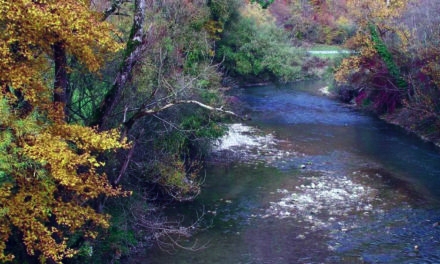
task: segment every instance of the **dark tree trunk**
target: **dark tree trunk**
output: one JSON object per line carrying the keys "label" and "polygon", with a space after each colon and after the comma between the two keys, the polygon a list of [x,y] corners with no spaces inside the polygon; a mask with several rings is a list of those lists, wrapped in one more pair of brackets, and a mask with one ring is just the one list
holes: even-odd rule
{"label": "dark tree trunk", "polygon": [[64,112],[67,119],[68,115],[67,106],[69,96],[68,93],[68,87],[67,64],[67,57],[65,48],[64,43],[60,42],[56,42],[52,47],[53,51],[53,57],[55,64],[55,71],[54,92],[53,99],[54,103],[64,103]]}

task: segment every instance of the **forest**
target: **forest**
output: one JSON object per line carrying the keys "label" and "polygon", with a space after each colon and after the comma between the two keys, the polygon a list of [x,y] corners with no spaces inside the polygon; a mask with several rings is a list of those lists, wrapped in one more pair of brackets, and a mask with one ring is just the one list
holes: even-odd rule
{"label": "forest", "polygon": [[[440,146],[440,5],[437,0],[0,0],[0,263],[438,263],[440,256],[439,210],[440,156],[435,145]],[[335,223],[360,221],[365,228],[378,211],[389,213],[392,208],[407,208],[394,216],[405,214],[405,227],[388,222],[385,229],[417,227],[408,238],[397,237],[403,246],[388,249],[357,248],[347,253],[330,243],[315,254],[297,248],[318,240]],[[271,228],[266,218],[281,220],[291,217],[305,226],[314,218],[312,231],[290,234],[279,250],[269,256],[250,253],[249,259],[240,259],[248,242],[229,240],[229,232],[237,236],[254,227]],[[382,229],[376,226],[368,231],[338,226],[338,239],[345,234],[350,245],[368,244],[348,235]],[[291,192],[285,185],[300,191],[275,202],[253,197],[259,187],[276,196]],[[229,192],[235,191],[247,196],[242,187],[253,191],[245,207],[239,207],[240,198]],[[217,249],[215,241],[223,236],[208,233],[227,229],[224,248]],[[249,209],[256,203],[273,211],[259,214]],[[266,247],[249,238],[250,248],[265,251]],[[247,213],[250,223],[248,228],[236,219]],[[282,232],[272,231],[269,240],[284,236]],[[337,182],[348,195],[333,192],[336,187]],[[429,220],[429,232],[418,225]],[[391,256],[395,250],[408,259]],[[323,212],[332,202],[336,209]],[[202,260],[189,257],[204,253]],[[423,206],[413,200],[428,200]],[[283,222],[274,222],[276,226],[289,225]],[[226,150],[226,142],[235,148]],[[239,245],[233,250],[225,245]]]}

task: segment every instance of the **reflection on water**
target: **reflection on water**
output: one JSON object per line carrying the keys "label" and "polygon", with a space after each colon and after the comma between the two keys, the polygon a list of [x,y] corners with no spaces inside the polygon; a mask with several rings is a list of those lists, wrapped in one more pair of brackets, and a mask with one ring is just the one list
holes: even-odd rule
{"label": "reflection on water", "polygon": [[210,241],[210,248],[197,252],[178,250],[171,255],[154,247],[128,261],[130,263],[440,263],[440,210],[438,204],[440,193],[440,159],[439,150],[396,127],[386,124],[374,117],[358,112],[327,98],[318,96],[313,93],[324,85],[321,81],[296,83],[282,87],[260,87],[234,90],[234,95],[239,99],[239,103],[253,119],[246,124],[235,124],[230,126],[230,134],[214,145],[213,162],[208,168],[204,191],[194,202],[182,204],[169,211],[170,216],[184,215],[189,223],[203,210],[208,213],[203,224],[209,229],[201,232],[187,242]]}

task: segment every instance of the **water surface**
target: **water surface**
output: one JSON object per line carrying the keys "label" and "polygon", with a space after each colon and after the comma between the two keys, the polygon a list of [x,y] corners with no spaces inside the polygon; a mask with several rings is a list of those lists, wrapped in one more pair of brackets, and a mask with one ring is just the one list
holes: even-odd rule
{"label": "water surface", "polygon": [[206,213],[201,226],[207,228],[186,241],[180,241],[185,245],[209,242],[207,249],[195,252],[178,249],[170,253],[154,247],[131,259],[129,263],[351,263],[440,263],[440,230],[437,223],[440,219],[440,152],[437,148],[398,128],[367,114],[359,112],[328,98],[320,96],[316,91],[326,84],[318,80],[282,86],[267,86],[233,90],[232,94],[242,109],[253,119],[249,122],[230,125],[230,133],[215,145],[211,163],[207,168],[203,193],[193,202],[183,204],[169,210],[170,217],[183,216],[186,223],[193,222],[202,211]]}

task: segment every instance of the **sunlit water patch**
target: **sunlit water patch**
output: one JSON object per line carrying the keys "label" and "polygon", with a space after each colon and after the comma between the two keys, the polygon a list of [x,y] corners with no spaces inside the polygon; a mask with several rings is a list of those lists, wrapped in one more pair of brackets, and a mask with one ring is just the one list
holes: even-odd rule
{"label": "sunlit water patch", "polygon": [[254,163],[259,161],[263,161],[268,164],[274,163],[281,159],[285,159],[296,154],[292,151],[283,150],[278,146],[284,141],[277,139],[273,134],[264,132],[256,128],[239,123],[226,125],[228,126],[228,130],[224,136],[213,143],[213,150],[211,160],[222,161],[236,161]]}
{"label": "sunlit water patch", "polygon": [[262,135],[257,135],[262,133],[255,128],[239,123],[227,125],[228,129],[226,134],[221,138],[217,140],[214,144],[214,151],[233,150],[245,149],[254,148],[261,148],[268,149],[273,148],[276,143],[274,138],[272,134]]}

